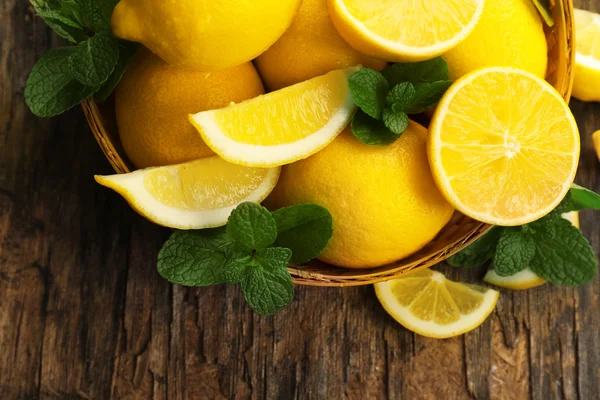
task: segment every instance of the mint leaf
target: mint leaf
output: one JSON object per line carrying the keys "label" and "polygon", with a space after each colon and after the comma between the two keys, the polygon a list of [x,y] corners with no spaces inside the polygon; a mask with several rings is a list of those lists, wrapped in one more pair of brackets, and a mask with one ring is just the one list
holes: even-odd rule
{"label": "mint leaf", "polygon": [[72,78],[69,66],[69,59],[75,50],[74,46],[49,50],[38,62],[34,67],[28,79],[25,91],[25,99],[28,106],[35,115],[42,117],[51,117],[63,113],[87,98],[95,92],[96,88],[92,86],[87,86]]}
{"label": "mint leaf", "polygon": [[589,209],[600,210],[600,195],[590,190],[576,184],[573,184],[569,192],[569,194],[573,207],[572,211],[577,211],[585,209]]}
{"label": "mint leaf", "polygon": [[72,43],[79,43],[79,42],[87,39],[88,37],[80,23],[76,19],[71,16],[66,16],[55,8],[51,8],[45,2],[43,6],[32,2],[36,10],[36,14],[43,19],[48,26],[58,35],[64,39]]}
{"label": "mint leaf", "polygon": [[495,251],[501,236],[505,228],[496,226],[475,242],[455,255],[447,259],[448,264],[454,267],[467,268],[473,268],[481,266],[493,259]]}
{"label": "mint leaf", "polygon": [[409,82],[404,82],[394,86],[387,96],[386,102],[390,106],[397,104],[401,105],[403,110],[405,104],[411,104],[414,100],[416,95],[416,91],[414,85]]}
{"label": "mint leaf", "polygon": [[386,98],[389,91],[389,85],[385,78],[378,72],[369,68],[363,68],[349,77],[349,89],[356,105],[368,115],[376,119],[381,120],[383,111],[386,106]]}
{"label": "mint leaf", "polygon": [[385,126],[384,122],[372,118],[359,109],[354,116],[351,123],[351,129],[354,136],[363,144],[371,146],[385,146],[393,143],[400,137]]}
{"label": "mint leaf", "polygon": [[274,243],[277,237],[277,229],[275,221],[271,214],[267,209],[257,203],[246,202],[239,205],[231,214],[228,220],[227,229],[228,235],[241,246],[249,250],[265,248]]}
{"label": "mint leaf", "polygon": [[119,54],[119,41],[109,32],[100,32],[77,46],[70,56],[69,61],[69,69],[73,77],[86,86],[99,86],[106,82],[114,70],[118,62]]}
{"label": "mint leaf", "polygon": [[443,81],[449,79],[447,63],[440,56],[433,59],[421,62],[413,63],[398,63],[390,65],[383,70],[382,74],[392,87],[403,82],[410,82],[414,84],[419,83],[431,83],[437,81]]}
{"label": "mint leaf", "polygon": [[401,111],[394,111],[390,106],[384,110],[383,117],[383,121],[386,127],[395,134],[399,136],[408,128],[409,122],[409,117],[405,112]]}
{"label": "mint leaf", "polygon": [[313,204],[303,204],[277,210],[273,214],[277,227],[277,238],[274,245],[291,249],[292,253],[291,261],[296,264],[303,264],[315,258],[324,250],[332,236],[333,232],[333,224],[331,215],[328,210],[323,207]]}
{"label": "mint leaf", "polygon": [[568,221],[558,217],[554,223],[554,233],[549,233],[544,229],[539,229],[536,233],[535,242],[536,248],[535,255],[530,264],[530,268],[538,275],[544,279],[558,285],[575,286],[585,285],[594,278],[598,264],[592,247],[580,230],[575,227]]}
{"label": "mint leaf", "polygon": [[69,0],[75,2],[81,9],[85,26],[97,33],[103,31],[111,31],[111,26],[110,24],[113,11],[119,0]]}
{"label": "mint leaf", "polygon": [[251,254],[247,256],[236,260],[235,260],[225,265],[223,272],[223,278],[226,283],[238,283],[242,282],[249,272],[248,271],[249,268],[256,266],[256,262]]}
{"label": "mint leaf", "polygon": [[503,232],[497,245],[493,263],[494,269],[499,276],[506,277],[514,275],[528,267],[535,254],[536,247],[534,237],[518,227],[516,228],[506,228]]}
{"label": "mint leaf", "polygon": [[244,256],[244,252],[238,248],[227,234],[225,228],[217,228],[198,231],[178,231],[172,234],[159,252],[157,268],[159,273],[170,282],[187,286],[204,286],[225,283],[224,271],[229,263]]}
{"label": "mint leaf", "polygon": [[102,86],[94,95],[95,100],[98,102],[104,102],[112,93],[126,72],[129,64],[135,55],[137,46],[130,42],[120,41],[118,60],[113,72],[106,82]]}
{"label": "mint leaf", "polygon": [[404,105],[405,111],[409,114],[416,114],[421,113],[436,105],[440,100],[444,94],[452,84],[453,81],[445,80],[443,81],[438,81],[431,83],[424,83],[414,84],[415,92],[413,101]]}
{"label": "mint leaf", "polygon": [[270,315],[278,312],[290,304],[294,295],[294,285],[291,277],[286,268],[290,260],[292,253],[289,249],[277,248],[269,248],[258,250],[254,257],[255,263],[248,268],[248,274],[241,284],[244,297],[252,309],[262,315]]}

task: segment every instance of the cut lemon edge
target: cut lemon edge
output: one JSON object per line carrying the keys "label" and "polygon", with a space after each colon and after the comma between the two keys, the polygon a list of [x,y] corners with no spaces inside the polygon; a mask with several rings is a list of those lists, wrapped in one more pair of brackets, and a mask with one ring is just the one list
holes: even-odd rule
{"label": "cut lemon edge", "polygon": [[[333,71],[325,75],[249,100],[220,109],[202,112],[189,116],[190,121],[198,131],[207,145],[216,153],[227,161],[240,165],[269,168],[288,164],[313,155],[331,143],[349,124],[356,108],[348,86],[348,78],[361,67],[354,67]],[[343,85],[340,95],[344,97],[335,99],[339,104],[327,119],[317,130],[309,132],[300,132],[298,140],[269,144],[253,143],[236,140],[230,136],[244,135],[242,132],[228,132],[218,121],[227,120],[227,116],[245,112],[249,109],[259,107],[259,112],[266,116],[259,123],[266,124],[267,132],[276,135],[281,132],[282,120],[284,126],[297,122],[300,110],[287,108],[285,115],[269,115],[271,104],[278,102],[288,102],[293,95],[299,100],[309,101],[326,93],[330,95],[332,91],[327,85]],[[239,130],[248,130],[248,123],[238,128]],[[254,136],[251,140],[260,143],[261,139]],[[272,141],[274,137],[270,136],[264,140]],[[262,131],[259,129],[249,129],[253,131]]]}
{"label": "cut lemon edge", "polygon": [[[231,164],[215,156],[182,164],[139,170],[131,173],[106,176],[95,175],[95,180],[100,184],[113,190],[125,198],[132,208],[141,215],[156,224],[171,228],[183,230],[213,228],[225,225],[232,211],[243,202],[261,203],[271,192],[277,183],[281,168],[262,169],[245,167]],[[201,204],[203,198],[210,203],[220,202],[223,198],[222,204]],[[166,187],[172,188],[171,192],[161,193]],[[226,188],[221,187],[214,182],[223,182]],[[202,186],[202,175],[207,184]],[[195,182],[201,182],[195,188]]]}
{"label": "cut lemon edge", "polygon": [[[499,276],[493,269],[488,270],[483,279],[486,283],[502,288],[514,290],[526,290],[544,285],[547,281],[542,278],[529,268],[528,268],[512,276],[506,277]],[[579,213],[575,211],[569,213],[563,214],[562,217],[570,221],[574,226],[578,228],[580,227],[579,220]]]}
{"label": "cut lemon edge", "polygon": [[484,6],[484,0],[477,1],[477,7],[470,21],[455,35],[451,39],[437,42],[427,46],[411,46],[382,36],[374,32],[366,26],[364,22],[352,15],[345,0],[329,0],[329,14],[340,35],[355,49],[366,54],[389,61],[402,62],[412,62],[425,61],[440,56],[459,44],[474,30],[482,15]]}
{"label": "cut lemon edge", "polygon": [[592,53],[598,53],[598,47],[600,44],[600,14],[589,11],[574,8],[575,26],[578,45],[576,49],[574,72],[573,96],[582,101],[600,101],[600,95],[599,86],[600,84],[600,59],[598,59],[598,54],[593,55]]}
{"label": "cut lemon edge", "polygon": [[[483,323],[495,309],[499,296],[499,291],[479,286],[450,281],[440,272],[428,270],[423,270],[386,282],[379,282],[374,285],[377,298],[388,314],[404,327],[423,336],[442,339],[457,336],[475,329]],[[461,289],[471,296],[480,296],[480,302],[477,307],[467,314],[462,314],[458,320],[445,324],[441,324],[431,320],[425,320],[414,314],[409,308],[418,301],[420,296],[427,294],[427,286],[432,285],[445,285],[446,281],[454,285],[459,285]],[[400,280],[412,280],[415,285],[426,286],[417,292],[409,306],[403,306],[394,293],[394,284]],[[439,293],[436,297],[431,299],[431,309],[436,307]],[[434,314],[436,310],[428,310]],[[427,278],[432,282],[426,283]]]}
{"label": "cut lemon edge", "polygon": [[[564,99],[549,83],[526,71],[510,67],[488,67],[477,70],[466,75],[457,80],[443,96],[437,107],[429,128],[428,156],[434,179],[440,191],[449,203],[458,211],[476,220],[493,225],[508,226],[517,226],[526,224],[539,219],[546,215],[556,208],[564,198],[569,190],[575,178],[579,162],[580,150],[580,142],[579,133],[576,121]],[[574,148],[569,173],[561,187],[561,191],[552,200],[535,211],[518,218],[501,218],[473,210],[465,204],[450,185],[450,179],[445,175],[442,160],[441,149],[445,146],[440,137],[445,116],[451,113],[449,109],[454,99],[463,88],[467,87],[475,80],[484,75],[493,73],[502,73],[507,75],[520,75],[524,78],[532,80],[538,83],[540,89],[551,95],[564,109],[566,119],[569,123],[571,129]],[[477,121],[484,124],[489,121]]]}

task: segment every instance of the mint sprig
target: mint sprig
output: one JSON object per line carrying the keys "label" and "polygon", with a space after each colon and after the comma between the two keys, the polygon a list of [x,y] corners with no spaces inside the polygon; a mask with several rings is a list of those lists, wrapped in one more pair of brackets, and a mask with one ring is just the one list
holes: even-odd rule
{"label": "mint sprig", "polygon": [[512,276],[528,267],[544,279],[557,285],[570,286],[580,286],[589,283],[595,276],[598,264],[593,248],[580,230],[562,217],[564,213],[590,208],[600,211],[600,195],[574,184],[565,198],[554,211],[537,221],[520,227],[495,227],[475,243],[447,260],[451,266],[470,268],[483,265],[492,260],[494,269],[499,276]]}
{"label": "mint sprig", "polygon": [[299,205],[282,209],[272,213],[257,203],[242,203],[231,214],[226,227],[193,231],[174,232],[159,252],[157,268],[161,276],[173,283],[188,286],[206,286],[227,283],[239,284],[247,302],[256,312],[262,315],[274,314],[287,306],[292,300],[294,293],[293,281],[287,269],[287,264],[306,262],[318,256],[326,246],[332,235],[332,218],[328,211],[322,207],[311,204]]}
{"label": "mint sprig", "polygon": [[452,83],[448,76],[448,67],[443,58],[439,57],[431,60],[417,63],[395,64],[387,67],[381,72],[366,68],[362,68],[349,78],[349,87],[354,101],[359,108],[359,112],[354,116],[351,127],[356,138],[364,144],[374,146],[388,145],[396,141],[408,127],[409,121],[409,114],[419,114],[436,105]]}
{"label": "mint sprig", "polygon": [[116,38],[111,32],[110,19],[118,0],[30,0],[37,13],[59,36],[76,45],[51,50],[44,55],[34,67],[28,79],[25,94],[26,104],[35,115],[42,117],[50,117],[63,113],[93,95],[99,101],[105,100],[112,92],[122,77],[137,47],[130,43]]}

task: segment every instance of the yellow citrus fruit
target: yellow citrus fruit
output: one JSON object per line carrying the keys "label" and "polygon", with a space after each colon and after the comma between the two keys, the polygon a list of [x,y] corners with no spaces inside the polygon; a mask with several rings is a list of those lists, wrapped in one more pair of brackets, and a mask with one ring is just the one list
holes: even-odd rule
{"label": "yellow citrus fruit", "polygon": [[333,22],[341,36],[356,49],[363,53],[385,60],[403,62],[423,61],[443,54],[463,41],[474,29],[482,13],[484,0],[390,0],[384,1],[362,0],[328,0],[330,14]]}
{"label": "yellow citrus fruit", "polygon": [[582,101],[600,101],[600,14],[594,13],[587,11],[575,9],[575,20],[577,44],[576,49],[576,56],[574,72],[574,77],[573,96]]}
{"label": "yellow citrus fruit", "polygon": [[153,167],[180,163],[206,157],[214,154],[204,143],[188,120],[188,114],[223,107],[231,102],[237,102],[258,96],[264,92],[261,80],[252,64],[248,63],[226,70],[210,73],[191,71],[169,65],[146,50],[135,59],[117,88],[115,94],[115,104],[117,123],[121,140],[125,151],[132,163],[138,168]]}
{"label": "yellow citrus fruit", "polygon": [[594,132],[592,136],[593,144],[598,158],[600,161],[600,130],[595,132]]}
{"label": "yellow citrus fruit", "polygon": [[206,143],[223,158],[231,162],[243,165],[261,167],[271,167],[287,164],[314,154],[330,143],[349,123],[356,108],[348,87],[348,77],[357,71],[357,67],[341,70],[337,70],[316,78],[234,105],[217,110],[203,112],[190,116],[190,120],[197,129]]}
{"label": "yellow citrus fruit", "polygon": [[270,48],[255,60],[257,68],[267,87],[271,90],[277,90],[327,73],[334,70],[360,65],[378,70],[383,69],[387,63],[362,54],[355,50],[341,38],[330,19],[327,8],[327,0],[304,0],[292,24],[285,34]]}
{"label": "yellow citrus fruit", "polygon": [[478,70],[461,78],[447,91],[438,106],[430,126],[429,158],[433,174],[442,193],[457,210],[477,220],[496,225],[522,225],[539,219],[554,209],[566,195],[574,179],[580,155],[580,139],[575,119],[564,100],[550,84],[528,72],[506,67],[496,67]]}
{"label": "yellow citrus fruit", "polygon": [[[512,276],[505,277],[499,276],[492,268],[487,272],[483,279],[486,283],[494,285],[498,287],[514,290],[525,290],[540,286],[548,282],[536,274],[529,268],[528,268]],[[572,222],[573,225],[579,228],[579,216],[577,211],[562,215],[564,218]]]}
{"label": "yellow citrus fruit", "polygon": [[433,239],[452,217],[453,209],[440,194],[433,181],[426,156],[426,143],[427,129],[411,121],[409,127],[394,144],[382,147],[370,147],[359,142],[348,129],[326,148],[309,158],[284,167],[279,183],[265,204],[272,209],[305,203],[314,203],[327,208],[333,216],[333,236],[327,247],[319,257],[322,261],[342,267],[357,268],[367,268],[379,266],[399,260],[418,251]]}
{"label": "yellow citrus fruit", "polygon": [[477,69],[494,66],[508,66],[522,69],[530,72],[541,78],[545,77],[547,66],[547,44],[542,21],[533,3],[529,0],[487,0],[480,20],[474,30],[462,43],[443,55],[449,66],[450,79],[455,80]]}
{"label": "yellow citrus fruit", "polygon": [[240,204],[247,201],[260,203],[272,190],[277,182],[281,168],[267,169],[244,167],[228,163],[216,156],[214,156],[182,164],[141,170],[127,174],[94,177],[98,183],[114,190],[123,196],[136,211],[154,223],[175,229],[201,229],[221,226],[225,225],[232,210]]}
{"label": "yellow citrus fruit", "polygon": [[385,309],[395,320],[406,328],[423,336],[435,338],[447,338],[463,334],[476,328],[482,324],[495,309],[499,296],[498,291],[479,286],[451,281],[446,278],[442,273],[425,269],[401,277],[387,282],[381,282],[374,285],[377,297]]}
{"label": "yellow citrus fruit", "polygon": [[229,68],[251,61],[266,50],[279,39],[290,25],[301,3],[301,0],[152,0],[122,0],[117,4],[112,17],[112,26],[114,34],[120,38],[139,42],[143,44],[170,64],[203,71],[212,71]]}

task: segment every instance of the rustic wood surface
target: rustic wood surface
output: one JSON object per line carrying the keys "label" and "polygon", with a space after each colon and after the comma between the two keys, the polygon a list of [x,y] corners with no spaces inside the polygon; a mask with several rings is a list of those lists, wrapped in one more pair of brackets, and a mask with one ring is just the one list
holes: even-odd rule
{"label": "rustic wood surface", "polygon": [[[37,58],[49,48],[61,44],[40,19],[34,18],[26,0],[0,0],[0,399],[382,399],[596,399],[600,397],[600,280],[579,289],[546,286],[525,292],[503,291],[496,311],[479,330],[448,340],[431,340],[408,332],[392,320],[379,305],[371,287],[336,289],[298,287],[294,304],[277,316],[262,319],[247,308],[237,287],[190,289],[169,285],[154,271],[157,251],[169,232],[150,224],[130,210],[120,197],[94,183],[93,173],[111,173],[78,108],[50,121],[33,117],[24,106],[23,93],[26,77]],[[600,105],[573,101],[572,107],[580,125],[584,147],[577,182],[600,192],[600,165],[592,149],[590,134],[600,127]],[[583,212],[582,229],[600,251],[600,213]],[[576,1],[578,7],[600,11],[600,0]],[[480,280],[482,271],[469,273],[452,271],[454,278]]]}

